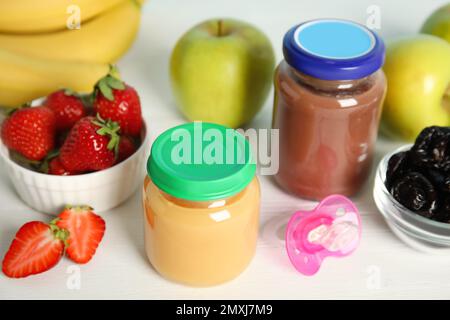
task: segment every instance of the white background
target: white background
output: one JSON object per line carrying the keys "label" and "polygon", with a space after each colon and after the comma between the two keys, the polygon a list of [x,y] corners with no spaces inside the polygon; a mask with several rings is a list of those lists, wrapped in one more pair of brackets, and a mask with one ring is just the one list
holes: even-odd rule
{"label": "white background", "polygon": [[[353,198],[361,212],[364,230],[361,245],[353,255],[344,259],[327,259],[316,276],[308,278],[297,273],[290,264],[284,250],[283,229],[285,222],[294,211],[313,207],[314,203],[295,198],[282,191],[267,177],[261,178],[262,188],[261,226],[256,256],[247,270],[236,279],[224,285],[210,288],[191,288],[166,281],[156,273],[146,259],[143,246],[143,223],[139,191],[123,205],[105,215],[107,230],[96,256],[90,263],[81,267],[81,289],[73,290],[67,289],[68,267],[73,265],[67,258],[49,272],[20,280],[9,279],[0,274],[0,298],[50,298],[73,299],[79,298],[202,299],[255,299],[370,298],[381,299],[404,298],[450,298],[450,256],[432,256],[417,252],[403,244],[388,228],[372,200],[373,174],[360,194]],[[144,5],[141,29],[136,43],[119,65],[123,78],[137,89],[141,96],[145,116],[149,123],[153,138],[164,130],[185,121],[176,109],[169,85],[168,64],[170,53],[176,41],[186,30],[202,20],[214,17],[231,17],[243,19],[256,25],[269,36],[276,51],[278,62],[281,58],[281,42],[285,31],[291,26],[304,20],[322,17],[346,18],[365,24],[367,17],[366,9],[371,5],[378,5],[381,10],[381,35],[387,39],[400,35],[417,32],[426,17],[446,1],[413,1],[371,0],[355,1],[317,0],[311,1],[289,0],[150,0]],[[21,202],[8,180],[2,167],[0,171],[0,257],[4,255],[17,229],[24,223],[31,220],[49,221],[50,217],[34,211]],[[272,94],[250,127],[270,127],[272,100]],[[401,144],[379,140],[375,162],[383,155]]]}

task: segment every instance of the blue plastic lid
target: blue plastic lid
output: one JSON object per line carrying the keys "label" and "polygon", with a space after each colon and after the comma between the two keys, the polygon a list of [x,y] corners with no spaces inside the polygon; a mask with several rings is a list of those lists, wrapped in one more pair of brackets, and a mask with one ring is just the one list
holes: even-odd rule
{"label": "blue plastic lid", "polygon": [[350,21],[333,19],[320,19],[306,22],[294,27],[287,32],[283,41],[283,51],[285,59],[289,65],[301,72],[316,78],[327,80],[349,80],[363,78],[373,73],[383,66],[385,54],[385,48],[382,39],[373,31],[359,24]]}

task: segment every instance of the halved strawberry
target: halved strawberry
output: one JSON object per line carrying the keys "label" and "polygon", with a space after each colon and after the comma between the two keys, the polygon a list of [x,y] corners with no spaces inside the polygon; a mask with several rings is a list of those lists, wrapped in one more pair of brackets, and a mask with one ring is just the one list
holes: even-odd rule
{"label": "halved strawberry", "polygon": [[20,278],[35,274],[41,273],[48,270],[57,264],[63,255],[65,246],[65,241],[68,235],[67,231],[61,229],[52,223],[48,224],[37,221],[33,221],[25,224],[19,229],[6,254],[3,260],[2,267],[3,273],[7,276],[13,278]]}
{"label": "halved strawberry", "polygon": [[69,236],[67,240],[67,245],[66,252],[68,257],[76,263],[84,264],[90,261],[103,237],[105,230],[105,222],[101,217],[94,213],[92,208],[88,206],[67,206],[59,215],[56,221],[56,225],[60,228],[65,229],[69,232]]}

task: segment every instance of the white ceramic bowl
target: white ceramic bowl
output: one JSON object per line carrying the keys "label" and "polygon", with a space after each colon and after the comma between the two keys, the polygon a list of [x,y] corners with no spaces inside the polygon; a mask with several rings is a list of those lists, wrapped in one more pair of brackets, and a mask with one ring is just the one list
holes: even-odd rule
{"label": "white ceramic bowl", "polygon": [[19,196],[27,205],[40,212],[57,215],[66,204],[77,205],[89,205],[94,208],[96,212],[104,212],[119,205],[132,195],[138,187],[142,184],[145,172],[145,162],[150,150],[150,136],[147,125],[144,120],[141,145],[134,154],[122,162],[108,169],[96,172],[71,176],[61,176],[45,174],[33,171],[23,167],[10,159],[8,149],[0,140],[0,156],[3,160],[7,172]]}

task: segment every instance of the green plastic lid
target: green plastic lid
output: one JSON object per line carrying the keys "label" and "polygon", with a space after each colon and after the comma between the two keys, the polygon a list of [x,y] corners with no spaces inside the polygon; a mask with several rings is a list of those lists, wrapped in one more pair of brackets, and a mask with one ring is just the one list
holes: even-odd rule
{"label": "green plastic lid", "polygon": [[253,158],[250,144],[245,137],[235,130],[217,124],[202,122],[191,122],[170,129],[162,133],[153,143],[150,156],[147,163],[147,171],[154,184],[163,191],[178,198],[196,201],[204,201],[225,198],[236,194],[245,188],[253,179],[256,169],[256,164]]}

